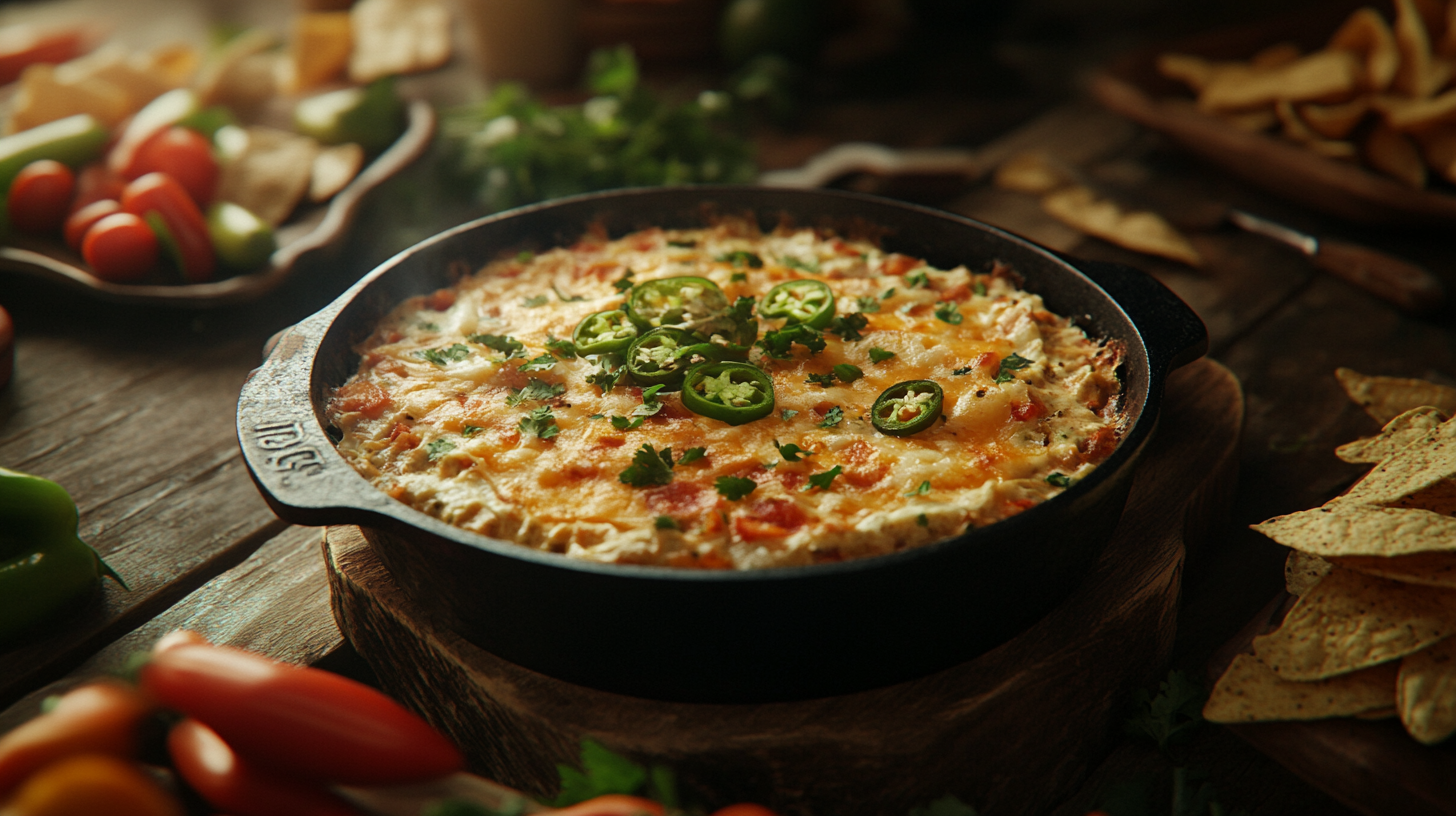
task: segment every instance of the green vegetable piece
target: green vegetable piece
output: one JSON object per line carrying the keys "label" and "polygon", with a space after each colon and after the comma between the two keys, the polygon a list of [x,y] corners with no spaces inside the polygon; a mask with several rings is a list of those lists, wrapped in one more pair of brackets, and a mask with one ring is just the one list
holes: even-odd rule
{"label": "green vegetable piece", "polygon": [[437,461],[442,458],[456,447],[453,443],[445,439],[436,439],[426,446],[427,457],[428,461]]}
{"label": "green vegetable piece", "polygon": [[897,353],[878,347],[872,347],[869,351],[869,356],[873,364],[877,364],[891,359],[895,357]]}
{"label": "green vegetable piece", "polygon": [[478,343],[494,350],[503,352],[507,355],[504,359],[508,360],[517,357],[525,357],[527,353],[523,344],[514,338],[507,335],[475,334],[466,338],[472,342]]}
{"label": "green vegetable piece", "polygon": [[635,382],[641,385],[664,385],[675,388],[680,385],[686,372],[693,364],[694,358],[700,355],[706,357],[713,354],[713,348],[689,332],[676,328],[664,327],[651,330],[635,339],[628,347],[625,366]]}
{"label": "green vegetable piece", "polygon": [[943,301],[937,303],[934,309],[934,314],[937,319],[952,325],[960,325],[963,321],[963,315],[959,312],[958,307],[954,302],[948,301]]}
{"label": "green vegetable piece", "polygon": [[863,377],[864,373],[862,369],[851,364],[843,363],[832,366],[832,372],[841,382],[850,383]]}
{"label": "green vegetable piece", "polygon": [[995,384],[1001,384],[1015,379],[1013,371],[1023,369],[1032,364],[1031,360],[1022,357],[1018,354],[1012,353],[1000,361],[998,372],[994,379]]}
{"label": "green vegetable piece", "polygon": [[565,383],[552,383],[533,377],[528,380],[527,385],[519,389],[512,389],[507,397],[507,404],[513,407],[525,401],[547,401],[563,394],[566,389]]}
{"label": "green vegetable piece", "polygon": [[561,764],[556,765],[561,781],[561,791],[550,803],[554,807],[561,808],[607,794],[634,794],[648,781],[648,772],[646,768],[609,750],[604,746],[590,739],[584,738],[581,743],[580,770]]}
{"label": "green vegetable piece", "polygon": [[785,461],[792,462],[797,462],[808,456],[814,455],[814,451],[804,449],[794,443],[780,444],[776,439],[772,442]]}
{"label": "green vegetable piece", "polygon": [[835,297],[827,284],[817,280],[794,280],[778,284],[769,290],[758,309],[758,313],[765,318],[786,320],[789,324],[804,324],[817,329],[824,329],[835,316]]}
{"label": "green vegetable piece", "polygon": [[56,482],[0,467],[0,647],[7,647],[34,632],[37,628],[83,602],[104,575],[125,586],[118,575],[78,536],[79,513],[69,494]]}
{"label": "green vegetable piece", "polygon": [[543,371],[549,370],[555,367],[557,361],[556,357],[549,353],[544,353],[527,361],[519,366],[519,370],[524,372]]}
{"label": "green vegetable piece", "polygon": [[808,481],[810,483],[801,488],[801,491],[806,491],[817,488],[823,491],[829,490],[835,478],[843,472],[842,466],[836,465],[827,471],[809,476]]}
{"label": "green vegetable piece", "polygon": [[817,427],[828,429],[837,426],[843,420],[844,414],[842,408],[838,406],[833,406],[825,415],[824,419],[821,422],[817,423]]}
{"label": "green vegetable piece", "polygon": [[868,326],[868,319],[862,313],[850,313],[845,315],[834,318],[827,330],[840,336],[844,341],[851,342],[863,339],[861,331]]}
{"label": "green vegetable piece", "polygon": [[551,407],[544,405],[534,409],[518,423],[518,430],[522,433],[536,436],[544,440],[550,439],[556,436],[560,430],[552,413]]}
{"label": "green vegetable piece", "polygon": [[928,494],[932,489],[931,484],[928,480],[924,480],[914,489],[904,494],[907,497],[911,497]]}
{"label": "green vegetable piece", "polygon": [[871,421],[875,428],[884,434],[897,437],[911,435],[931,427],[941,414],[943,405],[943,391],[937,383],[929,380],[915,380],[898,383],[885,390],[876,400],[871,409]]}
{"label": "green vegetable piece", "polygon": [[661,515],[656,517],[654,525],[656,529],[662,530],[664,529],[679,530],[680,528],[677,522],[671,516]]}
{"label": "green vegetable piece", "polygon": [[521,305],[525,308],[537,308],[546,305],[549,301],[549,295],[543,294],[525,298],[521,301]]}
{"label": "green vegetable piece", "polygon": [[217,258],[224,266],[237,271],[249,271],[265,267],[277,247],[276,237],[271,226],[246,208],[230,202],[218,201],[210,206],[206,214],[208,231]]}
{"label": "green vegetable piece", "polygon": [[415,356],[419,357],[437,366],[442,367],[452,362],[458,362],[469,356],[471,350],[466,346],[458,342],[448,347],[421,350],[415,352]]}
{"label": "green vegetable piece", "polygon": [[9,233],[8,192],[17,174],[27,165],[35,161],[45,159],[55,160],[74,168],[101,155],[110,135],[97,119],[87,114],[76,114],[0,138],[0,239]]}
{"label": "green vegetable piece", "polygon": [[672,469],[674,465],[670,446],[657,452],[650,444],[643,444],[634,454],[632,463],[619,474],[619,481],[630,486],[643,487],[668,484],[673,480]]}
{"label": "green vegetable piece", "polygon": [[777,359],[790,359],[792,344],[797,343],[809,349],[811,354],[821,352],[828,346],[821,331],[805,324],[791,324],[780,330],[768,331],[757,344],[768,356]]}
{"label": "green vegetable piece", "polygon": [[754,253],[746,250],[736,250],[714,258],[716,261],[728,263],[735,267],[745,267],[756,269],[763,268],[764,263],[761,257]]}
{"label": "green vegetable piece", "polygon": [[705,447],[693,447],[684,452],[678,460],[677,464],[681,465],[690,463],[704,457],[706,453]]}
{"label": "green vegetable piece", "polygon": [[321,94],[301,100],[294,108],[294,123],[297,130],[326,144],[358,143],[367,151],[376,152],[390,145],[404,130],[404,104],[396,92],[392,77],[385,77],[362,87],[353,87]]}
{"label": "green vegetable piece", "polygon": [[714,484],[716,491],[730,501],[738,501],[746,497],[756,490],[757,483],[747,477],[723,476],[717,478]]}
{"label": "green vegetable piece", "polygon": [[1065,488],[1069,487],[1073,484],[1074,480],[1065,474],[1058,472],[1053,472],[1046,477],[1045,481],[1053,486]]}
{"label": "green vegetable piece", "polygon": [[624,351],[639,334],[636,324],[629,319],[625,311],[619,309],[592,313],[588,315],[580,321],[573,331],[572,341],[578,353],[584,355],[600,354]]}
{"label": "green vegetable piece", "polygon": [[670,327],[682,329],[695,329],[729,310],[728,298],[713,281],[698,276],[680,276],[647,281],[633,286],[626,305],[626,311],[631,320],[644,330],[661,327]]}
{"label": "green vegetable piece", "polygon": [[222,128],[235,125],[236,121],[231,112],[225,105],[214,105],[206,108],[194,110],[176,120],[176,124],[198,132],[210,139]]}
{"label": "green vegetable piece", "polygon": [[736,426],[768,416],[773,411],[775,398],[772,380],[767,373],[748,363],[727,361],[698,365],[689,370],[683,383],[682,398],[683,405],[695,413],[723,421]]}

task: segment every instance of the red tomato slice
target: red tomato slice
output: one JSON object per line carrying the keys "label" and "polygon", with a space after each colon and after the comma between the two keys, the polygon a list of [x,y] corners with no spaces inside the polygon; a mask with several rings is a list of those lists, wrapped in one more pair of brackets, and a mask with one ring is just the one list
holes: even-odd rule
{"label": "red tomato slice", "polygon": [[66,219],[75,190],[75,175],[69,167],[57,161],[47,159],[32,162],[21,169],[14,179],[8,193],[8,211],[11,221],[20,231],[35,234],[43,234],[57,231]]}
{"label": "red tomato slice", "polygon": [[246,759],[300,778],[356,785],[396,784],[433,779],[460,770],[465,763],[457,748],[422,719],[374,688],[329,672],[275,662],[259,655],[230,647],[182,644],[154,656],[141,672],[140,687],[163,704],[209,725]]}
{"label": "red tomato slice", "polygon": [[219,166],[210,141],[200,133],[182,126],[170,126],[162,129],[146,139],[137,147],[132,159],[122,173],[125,178],[133,179],[152,172],[164,172],[173,177],[188,193],[199,208],[204,208],[213,200],[219,177]]}
{"label": "red tomato slice", "polygon": [[85,234],[82,245],[82,255],[96,276],[110,282],[125,283],[141,281],[156,266],[159,256],[158,240],[152,229],[139,217],[131,213],[119,212],[101,218]]}
{"label": "red tomato slice", "polygon": [[634,796],[618,794],[606,794],[562,809],[547,811],[552,816],[662,816],[665,811],[663,805],[652,800]]}
{"label": "red tomato slice", "polygon": [[186,281],[193,283],[209,281],[212,277],[216,263],[205,219],[201,211],[183,187],[167,173],[153,172],[142,176],[129,183],[123,192],[120,202],[124,211],[145,218],[148,212],[155,212],[164,225],[175,247],[177,263]]}
{"label": "red tomato slice", "polygon": [[73,211],[64,224],[63,233],[66,243],[78,252],[82,251],[82,246],[86,233],[99,221],[109,215],[121,212],[120,203],[113,199],[100,199]]}
{"label": "red tomato slice", "polygon": [[357,811],[318,785],[269,774],[238,755],[216,732],[196,720],[185,719],[174,725],[168,735],[168,751],[178,774],[212,806],[238,816],[358,816]]}

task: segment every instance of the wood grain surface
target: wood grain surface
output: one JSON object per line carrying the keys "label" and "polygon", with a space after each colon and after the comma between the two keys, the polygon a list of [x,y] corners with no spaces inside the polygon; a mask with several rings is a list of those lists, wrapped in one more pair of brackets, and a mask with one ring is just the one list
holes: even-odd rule
{"label": "wood grain surface", "polygon": [[342,630],[391,693],[408,701],[463,745],[482,774],[539,795],[553,792],[557,762],[573,762],[580,738],[590,736],[619,751],[674,767],[685,784],[716,804],[740,799],[767,802],[785,814],[865,814],[904,811],[950,792],[992,814],[1036,813],[1049,808],[1078,784],[1109,748],[1122,700],[1160,673],[1174,635],[1185,537],[1199,543],[1230,501],[1243,400],[1236,379],[1219,364],[1204,359],[1175,374],[1157,436],[1140,467],[1122,523],[1091,574],[1058,608],[1030,629],[983,657],[925,678],[865,693],[801,702],[751,706],[673,704],[620,696],[567,684],[509,664],[475,647],[404,597],[357,528],[331,528],[327,545],[336,612]]}

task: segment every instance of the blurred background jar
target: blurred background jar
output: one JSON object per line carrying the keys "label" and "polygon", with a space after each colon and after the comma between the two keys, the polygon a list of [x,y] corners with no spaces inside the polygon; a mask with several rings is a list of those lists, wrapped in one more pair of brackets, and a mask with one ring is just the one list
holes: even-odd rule
{"label": "blurred background jar", "polygon": [[544,88],[572,84],[579,78],[582,58],[579,35],[580,0],[455,0],[464,22],[473,36],[477,64],[488,82],[513,80]]}

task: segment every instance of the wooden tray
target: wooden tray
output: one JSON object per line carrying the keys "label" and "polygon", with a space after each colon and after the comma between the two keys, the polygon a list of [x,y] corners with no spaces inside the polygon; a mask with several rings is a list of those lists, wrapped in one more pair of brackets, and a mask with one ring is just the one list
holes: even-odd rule
{"label": "wooden tray", "polygon": [[[1093,571],[1062,605],[1010,642],[972,661],[914,681],[864,693],[800,702],[750,706],[667,703],[610,694],[561,682],[512,665],[474,646],[408,601],[355,527],[330,528],[325,542],[336,616],[342,630],[391,694],[413,706],[465,748],[475,771],[536,796],[555,793],[558,763],[576,764],[580,739],[588,736],[640,760],[669,764],[696,800],[715,805],[739,799],[765,802],[784,814],[898,814],[951,793],[989,814],[1042,813],[1069,794],[1112,747],[1128,695],[1161,676],[1174,633],[1185,544],[1192,546],[1217,525],[1232,495],[1243,403],[1237,379],[1219,364],[1202,359],[1171,377],[1159,431],[1140,466],[1121,525]],[[623,637],[651,635],[635,623],[624,627]]]}
{"label": "wooden tray", "polygon": [[1226,29],[1143,49],[1115,60],[1094,76],[1090,87],[1093,95],[1107,108],[1165,135],[1189,151],[1260,188],[1310,208],[1357,223],[1396,226],[1456,224],[1456,194],[1431,189],[1417,190],[1355,164],[1328,159],[1270,134],[1247,132],[1197,110],[1185,86],[1158,74],[1155,59],[1165,52],[1189,53],[1216,59],[1247,59],[1263,47],[1281,42],[1294,42],[1307,50],[1321,47],[1356,5],[1341,2],[1245,27]]}

